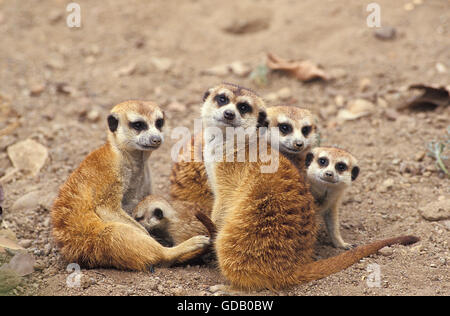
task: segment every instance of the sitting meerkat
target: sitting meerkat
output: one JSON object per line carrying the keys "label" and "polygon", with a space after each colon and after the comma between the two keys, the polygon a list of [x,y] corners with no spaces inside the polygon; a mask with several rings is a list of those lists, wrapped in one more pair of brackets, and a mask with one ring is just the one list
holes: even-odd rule
{"label": "sitting meerkat", "polygon": [[[303,175],[289,159],[280,154],[278,169],[272,173],[261,173],[261,166],[265,165],[261,160],[250,162],[247,154],[244,162],[235,161],[240,152],[234,151],[234,161],[226,160],[205,162],[205,167],[214,197],[214,204],[211,217],[217,228],[215,245],[220,271],[231,284],[232,288],[243,290],[274,289],[284,288],[308,281],[319,279],[342,270],[385,246],[398,243],[407,244],[416,242],[418,238],[409,236],[379,241],[347,251],[335,257],[313,262],[312,257],[316,240],[315,203]],[[256,131],[261,126],[267,126],[264,103],[258,96],[247,89],[231,85],[222,84],[209,90],[202,108],[202,119],[205,127],[222,129],[235,126],[237,122],[248,129],[252,128]],[[205,131],[205,154],[216,149],[216,145]],[[230,147],[225,141],[224,147]],[[273,150],[268,144],[268,151]],[[248,145],[244,150],[250,150]]]}
{"label": "sitting meerkat", "polygon": [[150,236],[146,230],[129,215],[140,201],[151,192],[150,172],[148,163],[152,151],[158,148],[163,141],[162,129],[164,124],[164,113],[154,102],[128,101],[115,106],[108,117],[108,142],[87,156],[78,168],[71,174],[66,182],[61,188],[52,208],[53,235],[65,260],[91,268],[96,267],[111,267],[130,270],[145,270],[156,264],[169,264],[177,261],[184,255],[204,248],[210,244],[209,238],[205,236],[196,236],[172,248],[165,248]]}
{"label": "sitting meerkat", "polygon": [[319,214],[323,215],[327,230],[334,246],[339,248],[350,249],[352,245],[343,241],[340,232],[339,213],[339,209],[341,202],[346,190],[351,186],[354,180],[358,177],[360,169],[357,162],[356,158],[348,152],[339,148],[327,147],[317,147],[308,152],[305,162],[307,179],[310,184],[310,189],[315,199]]}

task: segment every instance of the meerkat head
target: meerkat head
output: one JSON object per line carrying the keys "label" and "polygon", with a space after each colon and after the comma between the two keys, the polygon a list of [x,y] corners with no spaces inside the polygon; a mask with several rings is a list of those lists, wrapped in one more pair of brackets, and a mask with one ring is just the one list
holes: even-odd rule
{"label": "meerkat head", "polygon": [[176,212],[168,201],[163,198],[155,195],[151,195],[139,203],[133,212],[133,218],[146,228],[149,231],[162,230],[166,230],[168,226],[170,221],[175,220]]}
{"label": "meerkat head", "polygon": [[107,119],[109,130],[109,140],[119,148],[129,151],[151,151],[156,149],[162,144],[163,140],[162,130],[164,123],[164,113],[154,102],[134,101],[128,101],[119,104],[114,107]]}
{"label": "meerkat head", "polygon": [[298,155],[306,152],[317,145],[318,135],[316,119],[312,113],[308,110],[292,106],[275,106],[267,109],[269,128],[277,128],[279,131],[279,150],[284,153]]}
{"label": "meerkat head", "polygon": [[338,148],[328,147],[318,147],[311,150],[306,156],[305,163],[307,170],[307,179],[314,185],[326,186],[335,189],[343,189],[351,185],[354,180],[358,177],[360,170],[356,159],[353,155],[346,151]]}
{"label": "meerkat head", "polygon": [[246,88],[233,84],[225,83],[214,87],[206,91],[203,99],[204,103],[201,111],[203,121],[207,127],[217,127],[225,129],[227,127],[241,127],[245,129],[255,127],[267,126],[265,103],[256,93]]}

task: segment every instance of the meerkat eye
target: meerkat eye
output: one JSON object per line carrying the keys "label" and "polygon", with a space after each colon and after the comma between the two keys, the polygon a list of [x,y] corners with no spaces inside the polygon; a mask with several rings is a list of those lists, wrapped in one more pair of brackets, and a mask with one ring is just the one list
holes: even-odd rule
{"label": "meerkat eye", "polygon": [[290,124],[284,123],[282,123],[278,125],[279,130],[283,133],[281,134],[286,134],[284,135],[291,133],[293,130],[292,126]]}
{"label": "meerkat eye", "polygon": [[0,205],[0,217],[2,215],[3,211],[2,207]]}
{"label": "meerkat eye", "polygon": [[252,107],[246,102],[242,102],[237,104],[237,107],[240,113],[243,114],[252,112]]}
{"label": "meerkat eye", "polygon": [[156,128],[160,130],[161,130],[161,129],[164,125],[164,119],[160,118],[161,119],[157,119],[155,123]]}
{"label": "meerkat eye", "polygon": [[322,157],[318,159],[318,162],[319,166],[324,167],[328,166],[329,162],[328,158]]}
{"label": "meerkat eye", "polygon": [[161,220],[163,217],[163,212],[160,208],[156,208],[155,210],[154,208],[153,215],[159,220]]}
{"label": "meerkat eye", "polygon": [[141,121],[135,121],[137,122],[132,122],[130,123],[130,127],[137,131],[142,131],[148,129],[148,125],[145,122]]}
{"label": "meerkat eye", "polygon": [[215,97],[215,100],[219,106],[223,106],[228,104],[229,102],[229,98],[224,94],[220,94]]}
{"label": "meerkat eye", "polygon": [[304,136],[307,137],[310,133],[312,130],[312,126],[304,126],[301,131]]}
{"label": "meerkat eye", "polygon": [[339,162],[341,163],[337,163],[335,166],[336,170],[339,172],[343,172],[347,170],[348,168],[348,167],[345,163]]}

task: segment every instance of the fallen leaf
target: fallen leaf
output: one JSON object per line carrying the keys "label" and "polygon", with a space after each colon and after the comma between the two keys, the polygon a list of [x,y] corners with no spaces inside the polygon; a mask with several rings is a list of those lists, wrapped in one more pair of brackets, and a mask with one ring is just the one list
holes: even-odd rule
{"label": "fallen leaf", "polygon": [[267,66],[272,70],[280,71],[285,72],[293,76],[299,80],[304,81],[310,81],[316,79],[328,80],[329,76],[321,69],[317,65],[310,61],[292,61],[283,59],[271,53],[267,53]]}
{"label": "fallen leaf", "polygon": [[431,85],[416,84],[409,87],[410,90],[424,90],[423,94],[413,98],[398,109],[406,109],[406,108],[414,110],[433,110],[440,106],[446,106],[450,104],[450,86],[443,86],[439,87]]}
{"label": "fallen leaf", "polygon": [[342,122],[343,121],[355,120],[364,116],[370,115],[374,110],[375,106],[372,102],[362,99],[356,99],[348,103],[348,108],[342,109],[338,112],[337,119]]}

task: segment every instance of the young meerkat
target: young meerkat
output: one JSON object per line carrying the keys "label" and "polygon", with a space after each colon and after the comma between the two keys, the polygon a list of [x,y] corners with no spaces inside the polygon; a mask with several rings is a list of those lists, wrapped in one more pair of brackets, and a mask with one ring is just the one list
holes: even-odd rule
{"label": "young meerkat", "polygon": [[340,233],[339,212],[339,208],[346,190],[351,186],[354,180],[358,177],[360,169],[357,160],[353,155],[346,151],[338,148],[328,147],[317,147],[308,152],[305,162],[307,179],[310,184],[310,189],[315,199],[319,214],[323,216],[326,227],[334,246],[338,248],[350,249],[352,245],[343,241]]}
{"label": "young meerkat", "polygon": [[154,102],[128,101],[115,106],[108,117],[108,140],[104,145],[87,156],[62,187],[52,209],[53,235],[65,260],[78,263],[87,267],[111,267],[132,270],[145,270],[156,264],[169,264],[176,261],[185,254],[206,247],[210,239],[205,236],[196,236],[173,248],[165,248],[148,235],[147,231],[129,215],[141,199],[151,193],[150,173],[148,161],[152,151],[158,148],[163,141],[162,128],[164,124],[164,113]]}
{"label": "young meerkat", "polygon": [[169,201],[160,196],[154,195],[150,195],[138,204],[133,213],[133,218],[146,228],[149,233],[156,234],[167,234],[168,240],[176,246],[191,238],[198,235],[207,235],[209,230],[199,221],[195,218],[197,211],[209,215],[207,210],[203,209],[197,204],[184,201]]}
{"label": "young meerkat", "polygon": [[[302,174],[285,156],[279,155],[278,169],[272,173],[261,173],[262,161],[250,162],[246,154],[246,161],[242,162],[224,160],[210,163],[205,166],[214,196],[214,204],[212,218],[217,227],[217,233],[215,245],[220,271],[231,284],[233,288],[242,290],[277,289],[295,285],[304,282],[319,279],[342,270],[370,254],[385,246],[397,243],[408,244],[418,241],[415,237],[402,237],[379,241],[347,251],[338,256],[312,263],[313,249],[316,239],[315,203]],[[235,117],[241,120],[242,125],[251,126],[256,129],[260,126],[264,126],[265,114],[264,104],[259,97],[247,90],[232,86],[220,85],[209,90],[202,109],[202,116],[205,126],[222,128],[227,125],[233,127]],[[205,137],[205,152],[212,149],[207,137]],[[245,111],[238,104],[246,103]],[[242,91],[246,91],[244,100]],[[231,111],[233,115],[224,113]],[[240,153],[234,152],[235,157]]]}

